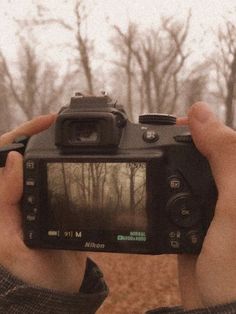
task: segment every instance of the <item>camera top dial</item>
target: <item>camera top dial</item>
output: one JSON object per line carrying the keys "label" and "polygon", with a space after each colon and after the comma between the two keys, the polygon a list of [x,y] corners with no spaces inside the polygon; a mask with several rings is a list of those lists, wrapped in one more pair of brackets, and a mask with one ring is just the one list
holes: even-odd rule
{"label": "camera top dial", "polygon": [[176,117],[173,115],[166,114],[152,113],[147,113],[149,114],[144,114],[139,116],[139,123],[146,124],[164,125],[172,125],[176,124]]}

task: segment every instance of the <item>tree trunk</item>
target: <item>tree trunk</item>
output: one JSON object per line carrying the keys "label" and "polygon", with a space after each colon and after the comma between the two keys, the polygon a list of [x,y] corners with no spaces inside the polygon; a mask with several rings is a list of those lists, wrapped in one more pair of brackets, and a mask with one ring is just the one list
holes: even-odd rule
{"label": "tree trunk", "polygon": [[234,103],[233,105],[234,97],[234,88],[236,76],[236,51],[235,51],[231,67],[231,71],[228,82],[227,83],[227,88],[226,107],[226,125],[230,126],[228,127],[233,127],[234,123]]}

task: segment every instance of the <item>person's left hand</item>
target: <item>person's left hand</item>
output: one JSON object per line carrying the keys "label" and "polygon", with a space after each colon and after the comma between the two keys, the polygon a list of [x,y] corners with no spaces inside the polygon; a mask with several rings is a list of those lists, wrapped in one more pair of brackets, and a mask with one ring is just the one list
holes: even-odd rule
{"label": "person's left hand", "polygon": [[[15,276],[27,283],[36,286],[62,292],[70,293],[74,293],[79,291],[84,276],[86,260],[86,254],[73,251],[30,249],[24,245],[21,224],[21,216],[20,201],[22,197],[23,189],[23,168],[22,157],[18,152],[9,152],[5,167],[0,169],[0,264]],[[30,136],[40,132],[49,127],[55,120],[56,115],[45,115],[36,118],[23,124],[17,128],[7,133],[3,134],[0,138],[0,147],[12,143],[13,140],[22,135]]]}

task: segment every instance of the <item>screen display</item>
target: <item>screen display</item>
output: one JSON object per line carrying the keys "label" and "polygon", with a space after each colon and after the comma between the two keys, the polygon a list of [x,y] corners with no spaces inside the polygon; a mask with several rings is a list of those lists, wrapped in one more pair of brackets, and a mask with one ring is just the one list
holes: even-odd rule
{"label": "screen display", "polygon": [[47,190],[48,208],[49,210],[47,219],[49,226],[64,230],[69,229],[110,230],[146,230],[147,225],[146,202],[146,162],[121,162],[117,163],[113,162],[75,163],[71,162],[65,163],[53,162],[47,164]]}

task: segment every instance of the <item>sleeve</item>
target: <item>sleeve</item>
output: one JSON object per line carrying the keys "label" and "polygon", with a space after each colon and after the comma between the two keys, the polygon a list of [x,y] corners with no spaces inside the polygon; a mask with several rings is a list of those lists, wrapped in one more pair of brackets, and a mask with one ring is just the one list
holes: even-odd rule
{"label": "sleeve", "polygon": [[210,307],[191,310],[185,310],[181,307],[164,307],[157,309],[151,310],[146,312],[146,314],[235,314],[236,312],[236,302],[231,302],[233,303],[229,303]]}
{"label": "sleeve", "polygon": [[11,314],[69,314],[67,313],[73,314],[77,313],[84,314],[91,314],[96,312],[108,294],[108,288],[104,280],[101,272],[95,263],[88,258],[84,277],[79,293],[70,294],[62,293],[26,284],[26,283],[15,277],[4,268],[5,267],[0,266],[0,313]]}

